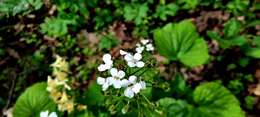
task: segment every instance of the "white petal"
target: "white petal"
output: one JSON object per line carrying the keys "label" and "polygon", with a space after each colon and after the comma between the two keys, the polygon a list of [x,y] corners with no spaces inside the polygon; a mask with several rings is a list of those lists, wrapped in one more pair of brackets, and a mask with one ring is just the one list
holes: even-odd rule
{"label": "white petal", "polygon": [[113,77],[109,77],[106,79],[106,83],[110,84],[109,85],[109,86],[112,85],[115,80]]}
{"label": "white petal", "polygon": [[137,83],[133,86],[132,91],[137,94],[138,93],[140,92],[141,87],[142,87],[140,83]]}
{"label": "white petal", "polygon": [[113,61],[111,60],[106,60],[108,61],[104,61],[106,65],[112,65],[113,63]]}
{"label": "white petal", "polygon": [[133,61],[134,59],[133,55],[129,54],[126,54],[124,57],[125,60],[128,61]]}
{"label": "white petal", "polygon": [[106,83],[102,85],[102,90],[105,91],[108,89],[109,85],[110,84]]}
{"label": "white petal", "polygon": [[136,64],[136,66],[140,68],[143,67],[144,67],[145,63],[141,61],[138,61]]}
{"label": "white petal", "polygon": [[150,41],[148,39],[144,39],[140,41],[142,42],[141,43],[144,45],[145,45]]}
{"label": "white petal", "polygon": [[97,84],[102,85],[106,82],[105,78],[99,77],[97,79]]}
{"label": "white petal", "polygon": [[127,65],[130,67],[135,67],[136,65],[134,62],[130,61],[131,62],[127,62]]}
{"label": "white petal", "polygon": [[155,49],[154,48],[152,44],[151,43],[147,45],[146,44],[146,49],[147,51],[151,51]]}
{"label": "white petal", "polygon": [[139,43],[137,43],[136,46],[139,47],[142,45]]}
{"label": "white petal", "polygon": [[126,51],[120,50],[120,55],[124,55],[128,54]]}
{"label": "white petal", "polygon": [[141,60],[142,59],[142,55],[139,53],[135,53],[134,55],[134,59],[137,60]]}
{"label": "white petal", "polygon": [[142,53],[144,49],[144,47],[138,47],[135,49],[137,53]]}
{"label": "white petal", "polygon": [[111,55],[109,54],[104,54],[103,56],[103,60],[104,62],[112,60],[111,59]]}
{"label": "white petal", "polygon": [[40,113],[40,117],[48,117],[49,111],[48,110]]}
{"label": "white petal", "polygon": [[132,88],[126,88],[125,92],[124,90],[124,95],[129,98],[135,97],[134,96],[134,92],[130,89]]}
{"label": "white petal", "polygon": [[118,72],[118,76],[120,79],[124,77],[125,76],[125,72],[121,70]]}
{"label": "white petal", "polygon": [[113,76],[117,76],[118,72],[119,71],[115,68],[111,68],[113,69],[110,69],[110,74]]}
{"label": "white petal", "polygon": [[102,64],[98,66],[98,71],[102,71],[101,72],[106,70],[106,68],[105,64]]}
{"label": "white petal", "polygon": [[143,81],[138,82],[140,83],[141,87],[141,89],[146,89],[146,83]]}
{"label": "white petal", "polygon": [[124,80],[121,80],[121,85],[122,87],[126,87],[131,84],[130,83],[127,79],[122,79]]}
{"label": "white petal", "polygon": [[104,64],[104,69],[107,70],[112,68],[112,64]]}
{"label": "white petal", "polygon": [[50,117],[57,117],[57,116],[56,112],[52,112],[49,116]]}
{"label": "white petal", "polygon": [[129,77],[129,82],[131,83],[135,83],[137,78],[137,77],[133,75]]}
{"label": "white petal", "polygon": [[119,80],[115,80],[113,83],[114,88],[117,88],[115,89],[121,88],[121,81]]}

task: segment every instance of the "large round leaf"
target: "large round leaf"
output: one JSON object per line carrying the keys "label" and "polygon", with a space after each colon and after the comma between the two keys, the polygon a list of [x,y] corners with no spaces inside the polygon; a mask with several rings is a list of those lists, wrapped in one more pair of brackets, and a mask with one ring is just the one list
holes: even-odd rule
{"label": "large round leaf", "polygon": [[13,116],[16,117],[35,117],[39,116],[41,111],[46,111],[47,109],[50,113],[51,112],[56,110],[56,106],[54,102],[50,99],[49,94],[46,89],[47,85],[46,83],[37,83],[27,89],[18,99],[14,107]]}
{"label": "large round leaf", "polygon": [[194,112],[196,113],[200,112],[201,117],[245,117],[245,116],[240,107],[240,103],[239,102],[236,98],[231,92],[221,85],[217,83],[205,83],[205,84],[198,86],[195,90],[193,94],[193,99],[197,107],[194,107]]}
{"label": "large round leaf", "polygon": [[161,116],[176,117],[245,117],[245,115],[241,109],[240,106],[239,102],[231,92],[230,92],[224,87],[219,84],[215,83],[206,83],[197,87],[193,93],[192,98],[191,103],[189,103],[185,100],[176,100],[172,98],[168,98],[168,97],[160,99],[157,103],[162,107],[163,107],[163,111],[166,112]]}
{"label": "large round leaf", "polygon": [[164,56],[171,60],[177,60],[188,66],[192,67],[204,64],[209,58],[207,45],[203,38],[200,38],[198,33],[196,32],[196,28],[189,20],[185,20],[179,23],[172,23],[168,24],[162,28],[155,30],[154,35],[154,36],[156,47],[159,53]]}

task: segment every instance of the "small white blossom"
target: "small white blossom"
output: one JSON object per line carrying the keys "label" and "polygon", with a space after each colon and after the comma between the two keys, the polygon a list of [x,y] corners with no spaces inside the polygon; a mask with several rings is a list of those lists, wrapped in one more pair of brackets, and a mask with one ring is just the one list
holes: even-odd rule
{"label": "small white blossom", "polygon": [[145,45],[149,43],[150,41],[147,39],[142,39],[141,42],[144,46]]}
{"label": "small white blossom", "polygon": [[110,71],[110,73],[112,76],[113,77],[109,77],[109,82],[111,82],[111,84],[115,87],[113,88],[119,89],[117,88],[121,88],[121,79],[125,76],[125,72],[121,70],[117,70],[116,68],[112,68]]}
{"label": "small white blossom", "polygon": [[136,51],[138,53],[142,53],[144,49],[147,51],[153,51],[154,50],[154,46],[153,46],[151,41],[147,39],[143,39],[140,41],[141,43],[142,44],[138,43],[135,45],[137,46]]}
{"label": "small white blossom", "polygon": [[124,55],[128,54],[128,52],[121,50],[120,51],[120,55]]}
{"label": "small white blossom", "polygon": [[142,46],[140,46],[135,49],[137,53],[142,53],[144,49],[144,47]]}
{"label": "small white blossom", "polygon": [[100,72],[105,71],[111,69],[113,65],[113,61],[110,59],[112,58],[110,54],[106,54],[102,56],[104,57],[102,58],[105,64],[102,64],[98,66],[98,71],[102,71]]}
{"label": "small white blossom", "polygon": [[153,45],[150,43],[151,44],[147,44],[146,47],[146,51],[153,51],[154,49]]}
{"label": "small white blossom", "polygon": [[48,110],[40,113],[40,117],[58,117],[56,113],[57,112],[51,112],[50,115]]}
{"label": "small white blossom", "polygon": [[137,83],[137,81],[136,83],[137,77],[135,76],[130,76],[128,82],[128,87],[125,89],[124,94],[125,96],[130,98],[134,97],[135,94],[139,93],[141,89],[145,89],[146,87],[146,85],[144,81],[141,81]]}
{"label": "small white blossom", "polygon": [[140,53],[136,53],[133,55],[129,53],[130,54],[126,54],[124,57],[125,61],[126,60],[129,67],[140,67],[138,68],[144,67],[144,62],[140,61],[142,59],[142,55]]}
{"label": "small white blossom", "polygon": [[111,78],[106,78],[98,77],[97,79],[97,83],[100,85],[102,85],[102,90],[105,91],[108,89],[111,84],[110,79]]}

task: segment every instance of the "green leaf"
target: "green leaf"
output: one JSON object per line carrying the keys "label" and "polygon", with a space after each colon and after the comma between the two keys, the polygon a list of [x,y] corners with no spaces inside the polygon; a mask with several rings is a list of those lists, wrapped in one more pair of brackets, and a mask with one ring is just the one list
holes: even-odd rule
{"label": "green leaf", "polygon": [[172,3],[169,4],[165,5],[163,5],[161,4],[156,7],[156,14],[155,12],[154,17],[158,18],[156,17],[158,17],[162,20],[165,21],[167,20],[167,16],[172,16],[176,15],[176,14],[179,9],[179,8],[176,4]]}
{"label": "green leaf", "polygon": [[253,43],[257,46],[260,47],[260,36],[255,36],[253,39]]}
{"label": "green leaf", "polygon": [[201,0],[177,0],[177,3],[181,5],[181,4],[185,4],[182,6],[184,9],[195,9],[198,4],[199,4]]}
{"label": "green leaf", "polygon": [[106,50],[112,49],[110,48],[117,46],[119,42],[117,39],[115,39],[117,38],[112,35],[105,35],[107,36],[103,36],[100,41],[99,45],[99,49],[101,50],[105,49]]}
{"label": "green leaf", "polygon": [[221,85],[217,83],[211,82],[213,83],[206,83],[201,85],[196,88],[192,95],[192,98],[189,104],[186,100],[177,100],[173,98],[168,98],[170,97],[163,98],[157,101],[157,104],[161,107],[163,112],[164,117],[166,115],[170,117],[245,117],[245,115],[241,109],[240,106],[239,102],[231,92]]}
{"label": "green leaf", "polygon": [[255,20],[253,21],[249,21],[249,23],[245,26],[248,27],[253,27],[257,25],[260,25],[260,20]]}
{"label": "green leaf", "polygon": [[224,36],[227,37],[231,37],[239,34],[240,31],[242,26],[241,25],[241,24],[238,20],[232,19],[228,21],[224,26]]}
{"label": "green leaf", "polygon": [[190,67],[201,65],[205,63],[206,63],[209,58],[207,45],[205,41],[201,38],[199,36],[194,25],[188,20],[185,20],[181,22],[176,24],[172,23],[167,25],[160,29],[155,30],[154,35],[154,36],[156,47],[160,54],[168,58],[168,59],[176,61],[177,60]]}
{"label": "green leaf", "polygon": [[203,117],[245,117],[245,115],[242,111],[240,107],[240,103],[232,93],[224,87],[217,83],[211,82],[213,83],[206,83],[201,85],[196,88],[193,94],[193,99],[196,106],[197,104],[197,107],[194,107],[195,111],[193,112],[202,113],[198,115],[200,115]]}
{"label": "green leaf", "polygon": [[50,112],[52,112],[56,110],[56,106],[55,104],[49,96],[49,94],[46,89],[47,85],[46,83],[37,83],[27,89],[26,90],[18,99],[15,104],[13,114],[14,117],[32,117],[39,116],[40,114],[40,112],[48,110]]}
{"label": "green leaf", "polygon": [[146,4],[129,4],[131,5],[126,5],[124,8],[124,17],[126,21],[135,21],[133,22],[137,25],[148,23],[146,20],[147,14],[147,13],[149,10],[148,5]]}
{"label": "green leaf", "polygon": [[157,104],[161,107],[162,107],[165,113],[162,114],[165,116],[167,115],[167,117],[185,117],[185,116],[188,111],[187,109],[188,103],[182,100],[176,100],[173,98],[172,98],[167,97],[163,98],[157,101]]}
{"label": "green leaf", "polygon": [[101,91],[102,91],[100,86],[99,85],[98,86],[96,82],[92,82],[88,87],[88,88],[85,93],[84,95],[86,100],[85,99],[85,103],[89,106],[92,106],[99,105],[103,103],[105,97],[104,96]]}
{"label": "green leaf", "polygon": [[42,24],[40,25],[41,29],[41,32],[44,33],[45,33],[49,36],[54,37],[60,37],[65,36],[68,32],[68,25],[71,25],[76,23],[75,21],[66,19],[59,18],[55,18],[54,17],[50,18],[46,18]]}
{"label": "green leaf", "polygon": [[179,57],[180,61],[184,64],[192,67],[200,65],[206,63],[208,59],[209,58],[207,45],[205,41],[201,38],[199,39],[197,39],[194,44],[188,52]]}
{"label": "green leaf", "polygon": [[256,58],[260,58],[260,47],[256,48],[258,47],[254,48],[248,48],[245,53],[246,55],[252,57]]}

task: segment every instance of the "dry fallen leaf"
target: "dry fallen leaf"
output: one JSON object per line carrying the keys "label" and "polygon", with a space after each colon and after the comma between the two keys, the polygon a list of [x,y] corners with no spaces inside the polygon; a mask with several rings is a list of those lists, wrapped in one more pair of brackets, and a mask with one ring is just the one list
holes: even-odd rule
{"label": "dry fallen leaf", "polygon": [[254,94],[258,96],[260,96],[260,84],[257,84],[256,88],[254,90]]}

